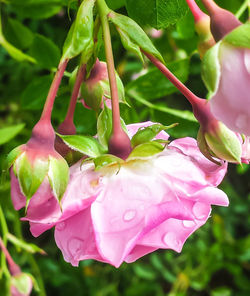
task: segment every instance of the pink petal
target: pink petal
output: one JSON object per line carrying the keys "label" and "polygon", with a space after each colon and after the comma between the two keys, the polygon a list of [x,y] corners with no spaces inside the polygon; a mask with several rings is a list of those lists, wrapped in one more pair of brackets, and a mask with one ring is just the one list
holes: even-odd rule
{"label": "pink petal", "polygon": [[11,197],[13,205],[15,210],[19,210],[24,207],[25,207],[26,203],[26,198],[22,193],[19,184],[18,180],[13,171],[13,170],[12,166],[10,170],[11,188]]}
{"label": "pink petal", "polygon": [[249,70],[250,60],[250,49],[237,48],[223,43],[220,48],[220,52],[221,76],[218,88],[211,100],[211,110],[217,119],[221,121],[225,124],[232,130],[250,136],[250,108],[247,106],[250,106],[250,74]]}
{"label": "pink petal", "polygon": [[207,183],[207,184],[215,186],[219,185],[223,179],[227,171],[227,163],[225,162],[221,162],[221,166],[217,165],[214,163],[208,160],[200,151],[198,147],[197,142],[195,139],[188,137],[184,138],[182,138],[175,140],[170,143],[168,147],[171,149],[175,147],[179,149],[183,154],[190,157],[189,161],[191,161],[191,163],[202,171],[204,176]]}
{"label": "pink petal", "polygon": [[78,266],[79,261],[89,259],[94,259],[99,261],[106,262],[99,254],[96,245],[91,218],[90,211],[89,207],[66,220],[57,224],[55,228],[55,240],[58,247],[62,251],[64,258],[65,262],[70,262],[74,266]]}

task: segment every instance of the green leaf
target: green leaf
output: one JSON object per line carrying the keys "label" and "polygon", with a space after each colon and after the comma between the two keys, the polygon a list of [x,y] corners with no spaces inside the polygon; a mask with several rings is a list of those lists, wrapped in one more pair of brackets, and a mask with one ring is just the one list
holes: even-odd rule
{"label": "green leaf", "polygon": [[52,189],[55,196],[58,199],[59,203],[67,187],[69,178],[69,168],[67,163],[62,157],[58,158],[57,158],[50,156],[49,159],[49,168],[48,175],[50,184]]}
{"label": "green leaf", "polygon": [[6,27],[4,31],[6,39],[14,46],[20,49],[27,49],[31,44],[33,40],[34,36],[33,32],[27,27],[17,20],[16,19],[8,18],[7,26]]}
{"label": "green leaf", "polygon": [[242,25],[236,28],[224,37],[222,42],[226,41],[234,46],[239,47],[250,48],[250,23],[245,23],[247,24],[242,24]]}
{"label": "green leaf", "polygon": [[219,52],[221,44],[221,41],[215,45],[207,51],[203,58],[202,63],[202,78],[206,86],[210,93],[210,97],[215,92],[216,92],[219,82],[220,78],[220,73]]}
{"label": "green leaf", "polygon": [[37,34],[36,34],[34,38],[30,48],[29,53],[37,62],[41,67],[48,69],[50,69],[57,66],[60,60],[60,56],[61,56],[59,48],[49,39],[41,35]]}
{"label": "green leaf", "polygon": [[3,128],[0,129],[0,145],[2,145],[8,142],[13,138],[19,133],[20,133],[23,128],[24,128],[25,124],[23,123]]}
{"label": "green leaf", "polygon": [[149,143],[144,143],[139,145],[134,148],[130,154],[127,159],[127,161],[135,159],[141,159],[148,158],[163,151],[165,148],[163,145],[157,142],[147,142]]}
{"label": "green leaf", "polygon": [[27,202],[28,202],[38,189],[43,181],[45,177],[48,172],[49,167],[49,163],[47,159],[45,159],[39,158],[35,159],[33,163],[30,163],[26,153],[23,153],[17,160],[16,162],[17,174],[20,186],[23,193],[27,198]]}
{"label": "green leaf", "polygon": [[104,149],[98,141],[94,138],[89,136],[69,135],[61,135],[57,134],[64,142],[67,145],[72,149],[80,152],[90,157],[95,157],[100,156],[103,152],[104,154]]}
{"label": "green leaf", "polygon": [[124,6],[125,6],[125,0],[106,0],[107,6],[114,10],[118,9]]}
{"label": "green leaf", "polygon": [[42,107],[45,101],[52,81],[52,77],[49,75],[45,75],[47,76],[36,77],[30,82],[21,95],[21,105],[23,109],[30,110],[38,110],[42,109]]}
{"label": "green leaf", "polygon": [[165,62],[164,61],[160,53],[155,47],[152,42],[146,34],[138,24],[130,18],[126,16],[114,12],[110,12],[108,16],[109,16],[109,20],[119,28],[130,37],[131,41],[132,42],[137,45],[146,52],[151,54],[156,57],[163,62]]}
{"label": "green leaf", "polygon": [[5,162],[4,169],[6,170],[10,169],[10,168],[13,164],[19,155],[23,152],[22,147],[23,149],[24,145],[21,145],[17,147],[12,150],[8,155]]}
{"label": "green leaf", "polygon": [[110,111],[104,103],[104,107],[98,118],[97,123],[97,133],[99,142],[106,148],[108,147],[108,143],[112,130],[112,114],[111,109]]}
{"label": "green leaf", "polygon": [[18,238],[10,233],[7,234],[7,239],[13,244],[17,247],[22,249],[32,254],[39,253],[43,255],[47,253],[45,251],[34,244],[30,243],[27,243],[27,242],[23,240]]}
{"label": "green leaf", "polygon": [[177,22],[176,27],[177,31],[179,36],[178,37],[182,39],[188,39],[193,37],[195,33],[194,20],[194,18],[191,12],[191,10],[189,10],[187,14],[181,19]]}
{"label": "green leaf", "polygon": [[63,53],[62,60],[66,59],[70,59],[76,56],[81,53],[82,53],[81,63],[86,63],[92,54],[94,46],[93,37],[93,30],[94,26],[93,15],[93,9],[95,0],[84,0],[79,8],[75,21],[72,25],[68,34],[65,42],[63,48]]}
{"label": "green leaf", "polygon": [[0,43],[5,49],[8,52],[10,56],[18,61],[28,61],[32,63],[36,63],[35,59],[32,57],[24,53],[20,50],[15,47],[7,41],[1,33],[0,34]]}
{"label": "green leaf", "polygon": [[131,144],[133,147],[150,141],[158,134],[163,130],[167,130],[165,129],[169,128],[161,124],[153,124],[153,125],[140,129],[137,132],[132,138],[131,140]]}
{"label": "green leaf", "polygon": [[141,25],[148,25],[157,29],[164,28],[168,26],[177,22],[181,18],[185,15],[188,10],[188,7],[185,0],[137,0],[136,2],[133,0],[126,0],[126,6],[129,16],[130,16]]}
{"label": "green leaf", "polygon": [[95,170],[98,170],[106,166],[110,166],[116,164],[118,164],[120,166],[121,163],[125,163],[123,162],[125,161],[120,158],[110,154],[104,154],[106,155],[102,155],[94,159],[93,160],[93,161],[95,165]]}
{"label": "green leaf", "polygon": [[64,0],[11,0],[11,6],[14,11],[23,18],[41,19],[50,17],[58,13],[62,8],[63,4],[66,4]]}
{"label": "green leaf", "polygon": [[[163,97],[173,93],[178,92],[177,88],[168,80],[167,81],[166,77],[156,68],[151,69],[145,74],[127,84],[126,88],[126,92],[130,93],[132,92],[141,97],[147,100],[150,100]],[[168,69],[179,79],[184,83],[188,79],[189,69],[189,59],[180,59],[182,60],[175,61],[167,64]]]}
{"label": "green leaf", "polygon": [[127,33],[120,28],[118,27],[116,27],[121,39],[121,41],[123,45],[126,50],[131,51],[138,56],[143,63],[144,63],[143,56],[140,50],[140,47],[132,41]]}

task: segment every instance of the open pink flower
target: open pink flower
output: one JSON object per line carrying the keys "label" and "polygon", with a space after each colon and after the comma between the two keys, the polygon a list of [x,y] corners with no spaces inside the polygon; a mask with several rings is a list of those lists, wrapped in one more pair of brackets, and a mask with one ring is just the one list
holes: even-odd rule
{"label": "open pink flower", "polygon": [[[219,166],[209,161],[200,153],[195,140],[191,138],[183,138],[172,142],[163,152],[144,160],[136,160],[127,162],[119,168],[115,165],[95,172],[93,163],[78,163],[71,167],[70,181],[66,192],[62,200],[62,215],[56,223],[55,230],[55,240],[62,252],[65,260],[76,267],[81,260],[92,259],[109,263],[117,267],[124,261],[132,262],[146,254],[158,249],[171,249],[180,252],[185,241],[191,234],[206,222],[210,214],[212,204],[224,206],[228,206],[228,199],[224,192],[216,188],[223,178],[227,168],[226,163]],[[45,224],[39,224],[39,220],[31,223],[34,234],[39,235],[43,230]],[[129,125],[128,130],[131,137],[141,125]],[[47,221],[47,229],[55,223]],[[166,133],[162,132],[164,139],[169,138]]]}

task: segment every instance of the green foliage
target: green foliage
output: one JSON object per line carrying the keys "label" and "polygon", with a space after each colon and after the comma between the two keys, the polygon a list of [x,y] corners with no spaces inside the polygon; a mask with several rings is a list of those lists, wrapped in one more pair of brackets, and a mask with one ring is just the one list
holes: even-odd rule
{"label": "green foliage", "polygon": [[137,0],[136,3],[132,0],[126,0],[126,7],[128,11],[129,16],[130,16],[136,21],[142,25],[148,25],[153,27],[157,29],[165,28],[171,24],[175,23],[186,14],[188,8],[185,0]]}
{"label": "green foliage", "polygon": [[24,128],[25,124],[17,124],[19,125],[11,126],[3,128],[0,129],[0,145],[2,145],[8,142],[9,141],[19,133]]}

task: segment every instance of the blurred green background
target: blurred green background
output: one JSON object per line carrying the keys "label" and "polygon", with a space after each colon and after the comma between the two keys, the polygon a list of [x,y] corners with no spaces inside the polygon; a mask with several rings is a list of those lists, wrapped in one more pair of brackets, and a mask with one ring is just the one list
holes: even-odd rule
{"label": "blurred green background", "polygon": [[[20,223],[19,218],[24,215],[24,211],[15,212],[11,203],[9,177],[2,177],[0,188],[0,202],[10,233],[20,239],[18,244],[9,241],[8,248],[15,261],[21,266],[22,270],[33,274],[41,288],[39,292],[33,290],[32,295],[56,295],[60,296],[77,295],[105,296],[110,295],[141,296],[153,295],[186,296],[250,296],[250,192],[250,171],[247,165],[239,166],[229,165],[228,173],[220,187],[226,192],[230,200],[230,206],[226,208],[215,207],[208,222],[188,239],[181,254],[168,250],[160,250],[139,260],[132,264],[124,264],[118,269],[105,264],[89,260],[83,262],[76,268],[65,262],[54,241],[53,230],[48,231],[38,238],[33,238],[26,223]],[[32,128],[39,118],[52,79],[59,60],[63,43],[76,11],[77,1],[59,0],[1,0],[2,30],[0,37],[0,72],[0,163],[1,167],[8,152],[29,139]],[[179,121],[179,126],[169,131],[173,138],[197,135],[198,125],[190,111],[190,107],[183,96],[163,77],[159,71],[147,63],[143,66],[140,60],[133,54],[125,51],[115,30],[111,28],[116,67],[125,86],[127,100],[132,108],[121,106],[122,116],[126,123],[150,120],[167,124]],[[156,47],[160,50],[172,71],[197,95],[206,97],[206,90],[200,76],[200,59],[196,51],[198,39],[195,33],[193,19],[191,13],[185,11],[185,16],[162,31],[160,37],[154,38],[152,28],[144,26],[145,31],[151,36]],[[69,76],[79,61],[76,59],[70,63],[58,94],[53,113],[54,128],[64,119],[70,94]],[[78,134],[96,134],[96,117],[94,112],[86,109],[79,103],[76,110],[75,120]],[[236,14],[244,1],[238,0],[221,0],[215,2]],[[119,12],[126,14],[125,0],[108,0],[108,4]],[[0,296],[6,296],[6,278],[0,279]],[[35,244],[44,250],[48,255],[34,254],[36,248],[31,244]],[[247,11],[242,11],[240,19],[245,22],[248,17]],[[100,59],[104,60],[103,47],[100,52]],[[30,56],[35,59],[36,63],[30,62]],[[0,211],[0,217],[3,223],[3,217]],[[42,289],[43,284],[47,293]]]}

